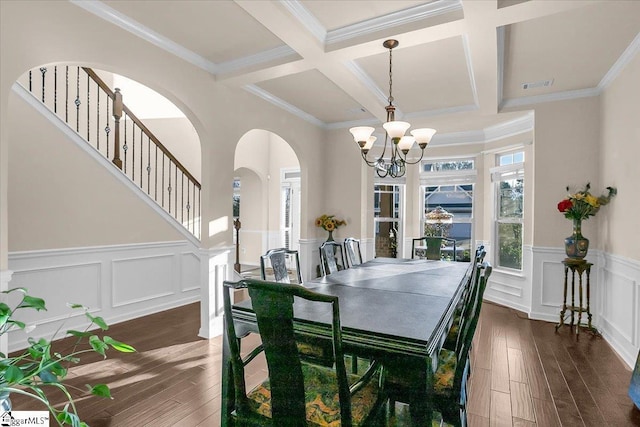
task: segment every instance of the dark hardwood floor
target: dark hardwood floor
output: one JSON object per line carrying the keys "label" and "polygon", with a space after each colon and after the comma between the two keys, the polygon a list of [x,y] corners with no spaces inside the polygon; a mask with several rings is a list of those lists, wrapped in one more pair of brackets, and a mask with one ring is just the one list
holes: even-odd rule
{"label": "dark hardwood floor", "polygon": [[[627,394],[631,372],[602,338],[584,332],[577,338],[567,326],[555,333],[554,324],[528,320],[523,313],[485,302],[474,342],[468,413],[470,427],[483,426],[553,427],[558,426],[640,426],[640,411],[636,409]],[[69,376],[70,382],[81,389],[87,383],[107,382],[112,389],[113,400],[79,396],[77,403],[81,417],[93,427],[120,426],[178,426],[187,427],[220,425],[221,338],[202,340],[196,336],[199,326],[199,304],[186,306],[111,326],[108,335],[135,346],[138,352],[134,354],[118,354],[111,352],[106,360],[91,355],[84,357],[81,365],[73,368]],[[15,410],[42,410],[36,402],[12,395]],[[257,383],[266,375],[265,364],[261,363],[250,375],[248,383]]]}

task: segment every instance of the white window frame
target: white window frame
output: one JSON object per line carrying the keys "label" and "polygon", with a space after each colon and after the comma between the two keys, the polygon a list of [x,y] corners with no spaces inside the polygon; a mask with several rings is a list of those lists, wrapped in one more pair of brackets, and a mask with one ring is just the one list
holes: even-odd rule
{"label": "white window frame", "polygon": [[[434,158],[425,159],[421,162],[420,175],[420,229],[422,233],[425,228],[425,223],[426,219],[424,210],[424,205],[426,194],[426,187],[437,186],[443,186],[472,185],[472,208],[471,217],[457,220],[454,215],[454,223],[471,223],[471,233],[470,237],[471,245],[471,249],[473,249],[475,240],[475,220],[476,190],[477,177],[476,158],[468,156],[462,157]],[[424,171],[424,163],[454,162],[461,162],[464,161],[473,161],[473,169],[450,170],[444,171]]]}
{"label": "white window frame", "polygon": [[[525,173],[525,167],[526,157],[524,162],[498,166],[490,169],[491,179],[493,185],[494,197],[493,234],[495,243],[493,252],[495,268],[515,272],[522,273],[524,267],[523,250],[524,245],[525,209],[524,205],[526,188]],[[499,224],[515,224],[521,225],[521,236],[520,269],[500,265],[500,251],[499,228]],[[519,218],[515,217],[500,218],[500,182],[515,179],[523,179],[522,192],[522,214]],[[517,151],[501,153],[496,155],[496,163],[499,163],[500,156],[512,154]],[[523,150],[517,150],[518,152]]]}

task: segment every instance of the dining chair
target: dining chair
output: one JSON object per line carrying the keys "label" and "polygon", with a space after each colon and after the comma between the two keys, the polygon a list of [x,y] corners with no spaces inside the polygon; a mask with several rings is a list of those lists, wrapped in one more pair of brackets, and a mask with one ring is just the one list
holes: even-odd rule
{"label": "dining chair", "polygon": [[347,237],[343,243],[345,256],[348,268],[361,264],[363,263],[360,247],[360,241],[357,239],[351,237]]}
{"label": "dining chair", "polygon": [[468,300],[472,294],[472,287],[477,285],[477,267],[483,263],[486,252],[483,245],[479,245],[476,249],[474,257],[475,262],[470,262],[464,277],[464,286],[460,300],[455,309],[452,323],[446,338],[444,342],[443,347],[451,350],[455,350],[456,341],[458,337],[458,330],[463,309],[467,306]]}
{"label": "dining chair", "polygon": [[322,277],[323,276],[334,273],[344,268],[345,264],[343,249],[341,245],[334,241],[326,241],[319,247],[320,257],[320,264]]}
{"label": "dining chair", "polygon": [[438,367],[434,375],[434,405],[442,413],[444,421],[456,426],[466,427],[467,384],[470,373],[469,353],[480,315],[483,297],[492,268],[488,262],[484,262],[478,266],[474,280],[475,285],[471,287],[471,294],[462,314],[455,350],[441,348],[438,357]]}
{"label": "dining chair", "polygon": [[[245,279],[238,282],[224,282],[224,317],[229,349],[234,392],[231,416],[235,425],[290,427],[334,425],[349,426],[379,425],[379,417],[384,416],[383,407],[386,397],[379,383],[380,365],[374,362],[362,376],[350,375],[345,369],[338,297],[317,293],[296,284],[277,283],[251,279]],[[296,345],[304,338],[294,331],[293,310],[294,299],[326,307],[331,314],[330,337],[333,347],[331,367],[313,364],[301,359]],[[231,308],[231,292],[235,290],[248,288],[253,310],[255,314],[262,344],[243,358],[240,351],[239,341]],[[245,380],[245,367],[261,353],[265,354],[269,378],[248,392]]]}
{"label": "dining chair", "polygon": [[273,281],[280,283],[291,283],[291,275],[289,265],[295,267],[295,271],[293,272],[297,277],[295,283],[302,284],[303,282],[300,267],[299,256],[298,251],[292,250],[285,248],[280,248],[276,249],[270,249],[265,254],[260,257],[261,277],[264,281],[270,278],[268,272],[269,267],[271,267],[273,274]]}
{"label": "dining chair", "polygon": [[[469,353],[470,348],[476,328],[482,303],[482,299],[488,278],[491,273],[492,268],[489,263],[485,262],[472,269],[473,275],[469,284],[470,295],[467,299],[460,320],[455,341],[455,348],[451,350],[443,347],[438,354],[438,366],[433,378],[433,389],[434,405],[437,413],[442,415],[444,425],[450,425],[458,427],[466,427],[467,380],[470,374]],[[393,406],[396,401],[410,403],[412,391],[403,378],[387,375],[385,387],[390,400],[390,411],[393,415]]]}
{"label": "dining chair", "polygon": [[417,256],[431,260],[442,260],[442,249],[443,243],[452,247],[452,255],[451,259],[455,262],[457,257],[456,240],[444,237],[436,236],[424,236],[412,239],[412,246],[411,255],[412,259]]}

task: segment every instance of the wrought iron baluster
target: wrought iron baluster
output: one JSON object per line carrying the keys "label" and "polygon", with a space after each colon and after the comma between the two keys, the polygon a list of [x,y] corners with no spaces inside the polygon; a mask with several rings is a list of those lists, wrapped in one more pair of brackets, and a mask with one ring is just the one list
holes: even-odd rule
{"label": "wrought iron baluster", "polygon": [[90,142],[90,83],[90,79],[87,74],[87,142]]}
{"label": "wrought iron baluster", "polygon": [[144,147],[144,135],[143,130],[141,127],[140,142],[140,171],[139,169],[140,175],[140,187],[142,190],[143,186],[143,167]]}
{"label": "wrought iron baluster", "polygon": [[67,65],[65,68],[65,123],[68,123],[69,119],[68,118],[68,113],[69,93],[69,68]]}
{"label": "wrought iron baluster", "polygon": [[189,194],[191,181],[190,178],[187,182],[187,192],[186,190],[187,196],[187,202],[186,206],[187,214],[187,228],[189,231],[191,226],[190,219],[190,207],[191,209],[190,202],[190,192]]}
{"label": "wrought iron baluster", "polygon": [[99,122],[100,114],[100,88],[96,81],[97,93],[97,98],[96,103],[97,103],[96,124],[96,139],[97,149],[99,152],[100,148],[99,146],[100,142],[100,120]]}
{"label": "wrought iron baluster", "polygon": [[123,169],[126,176],[127,170],[127,154],[128,148],[127,127],[127,115],[125,111],[124,116],[124,142],[123,146],[124,156],[124,169]]}
{"label": "wrought iron baluster", "polygon": [[132,167],[131,178],[135,183],[135,141],[136,127],[136,123],[132,122],[132,152],[131,163]]}
{"label": "wrought iron baluster", "polygon": [[168,178],[169,184],[167,189],[168,191],[168,212],[171,213],[171,193],[172,189],[171,184],[171,162],[169,162],[168,165]]}
{"label": "wrought iron baluster", "polygon": [[165,201],[164,193],[165,195],[164,188],[165,168],[165,158],[166,156],[163,151],[162,164],[162,180],[161,184],[162,190],[162,207],[164,207],[164,199]]}
{"label": "wrought iron baluster", "polygon": [[158,185],[158,181],[157,183],[158,175],[158,147],[156,144],[155,149],[155,167],[154,171],[155,175],[154,182],[154,199],[157,203],[158,199],[157,193]]}
{"label": "wrought iron baluster", "polygon": [[79,67],[77,67],[76,90],[76,97],[75,101],[76,109],[76,131],[79,132],[79,110],[81,103],[79,96],[79,88],[80,84],[79,80],[80,78]]}
{"label": "wrought iron baluster", "polygon": [[30,69],[29,74],[29,92],[30,92],[34,91],[32,89],[32,72]]}
{"label": "wrought iron baluster", "polygon": [[184,226],[184,174],[182,171],[181,176],[181,204],[180,202],[181,208],[181,222]]}
{"label": "wrought iron baluster", "polygon": [[[176,190],[174,193],[175,203],[175,205],[174,216],[177,221],[178,217],[178,193]],[[177,191],[178,181],[178,168],[176,164],[175,171],[175,183],[176,189]]]}
{"label": "wrought iron baluster", "polygon": [[109,139],[109,135],[111,130],[109,126],[109,102],[111,98],[108,95],[106,101],[106,109],[105,114],[106,112],[106,125],[104,129],[106,134],[106,157],[109,158],[109,146],[110,148]]}
{"label": "wrought iron baluster", "polygon": [[45,102],[45,84],[46,86],[45,79],[45,75],[47,71],[47,68],[45,67],[41,67],[40,70],[42,77],[42,82],[41,93],[42,91],[41,100],[44,104]]}
{"label": "wrought iron baluster", "polygon": [[54,113],[57,113],[57,66],[54,66]]}
{"label": "wrought iron baluster", "polygon": [[151,156],[150,147],[151,141],[149,137],[148,138],[148,148],[147,155],[148,153],[147,164],[147,194],[151,195],[150,194],[150,184],[151,164],[150,166]]}

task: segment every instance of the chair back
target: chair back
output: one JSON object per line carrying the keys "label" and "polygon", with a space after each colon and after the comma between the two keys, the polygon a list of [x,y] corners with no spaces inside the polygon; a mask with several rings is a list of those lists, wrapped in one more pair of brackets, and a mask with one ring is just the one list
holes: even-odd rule
{"label": "chair back", "polygon": [[347,267],[352,267],[356,265],[362,264],[362,257],[360,249],[360,240],[350,237],[345,239],[343,243],[344,247],[344,251],[347,264]]}
{"label": "chair back", "polygon": [[436,236],[424,236],[412,239],[412,246],[411,255],[414,259],[416,255],[431,260],[442,260],[442,247],[443,243],[452,247],[452,260],[456,262],[457,253],[456,244],[456,240],[444,237]]}
{"label": "chair back", "polygon": [[[253,310],[255,314],[268,366],[269,384],[271,395],[271,418],[274,426],[306,426],[305,399],[305,387],[303,369],[293,324],[294,311],[293,309],[294,299],[298,298],[320,304],[326,304],[330,306],[332,321],[333,362],[338,385],[340,405],[341,425],[351,426],[351,400],[343,354],[338,297],[316,293],[296,284],[287,284],[248,279],[234,283],[225,281],[225,287],[234,289],[248,288]],[[239,346],[230,345],[234,384],[236,391],[236,410],[242,410],[247,401],[244,380],[244,367],[241,362]],[[231,303],[228,290],[225,294],[225,321],[230,344],[237,340],[231,314]]]}
{"label": "chair back", "polygon": [[320,257],[320,262],[321,272],[323,276],[334,273],[345,267],[345,262],[342,247],[340,244],[334,241],[326,241],[319,247]]}
{"label": "chair back", "polygon": [[261,278],[264,280],[269,280],[268,268],[270,266],[273,271],[273,281],[280,283],[291,283],[290,272],[290,267],[295,268],[295,274],[297,275],[297,279],[296,283],[301,284],[303,283],[300,267],[299,256],[298,251],[291,250],[284,248],[270,249],[260,258],[261,272]]}
{"label": "chair back", "polygon": [[487,261],[477,265],[473,275],[468,297],[461,315],[455,351],[457,359],[456,369],[454,377],[454,390],[461,390],[464,375],[472,342],[479,318],[484,294],[487,284],[488,279],[492,271],[492,267]]}

